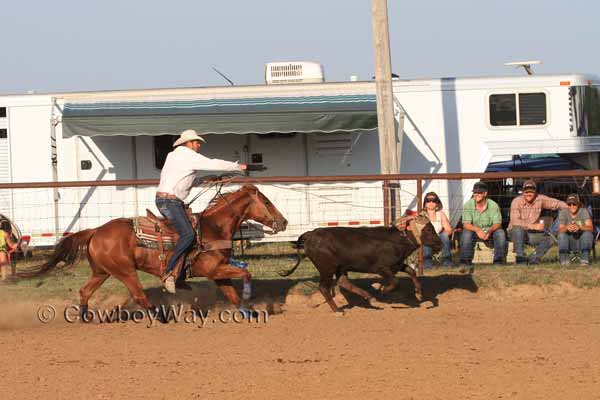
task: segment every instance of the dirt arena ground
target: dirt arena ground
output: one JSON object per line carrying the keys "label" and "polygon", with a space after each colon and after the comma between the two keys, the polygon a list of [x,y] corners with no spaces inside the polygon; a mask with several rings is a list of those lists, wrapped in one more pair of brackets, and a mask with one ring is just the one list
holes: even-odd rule
{"label": "dirt arena ground", "polygon": [[[319,296],[303,296],[300,290],[281,289],[285,295],[259,298],[259,306],[272,311],[267,323],[208,323],[200,329],[197,324],[173,323],[148,327],[146,323],[72,324],[56,321],[45,326],[35,321],[34,315],[39,304],[4,305],[0,326],[0,396],[4,399],[88,398],[93,399],[143,398],[160,399],[282,399],[381,398],[408,399],[600,399],[600,289],[577,289],[567,284],[544,287],[522,285],[503,289],[475,290],[466,282],[454,282],[453,288],[435,292],[436,302],[426,302],[417,307],[408,295],[371,303],[379,309],[357,305],[347,308],[343,316],[334,316],[325,305],[313,308]],[[202,298],[210,297],[212,288],[198,285]],[[257,293],[274,293],[266,290],[269,282],[256,285]]]}

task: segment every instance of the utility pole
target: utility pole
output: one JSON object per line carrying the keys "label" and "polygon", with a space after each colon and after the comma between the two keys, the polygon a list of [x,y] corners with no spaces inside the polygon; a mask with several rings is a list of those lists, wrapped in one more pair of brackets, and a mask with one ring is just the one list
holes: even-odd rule
{"label": "utility pole", "polygon": [[376,90],[377,104],[378,132],[380,152],[380,165],[382,174],[398,174],[400,168],[399,163],[394,114],[392,81],[391,58],[390,51],[387,6],[387,0],[372,0],[371,4],[373,39],[374,37]]}
{"label": "utility pole", "polygon": [[[387,0],[371,0],[372,27],[374,40],[376,91],[379,147],[380,155],[380,169],[382,174],[398,174],[400,170],[400,158],[402,142],[397,139],[393,97],[391,61],[387,6]],[[389,190],[389,203],[386,215],[391,222],[399,215],[400,205],[399,187],[398,182],[391,181],[383,190]],[[399,126],[400,134],[401,136],[403,127]]]}

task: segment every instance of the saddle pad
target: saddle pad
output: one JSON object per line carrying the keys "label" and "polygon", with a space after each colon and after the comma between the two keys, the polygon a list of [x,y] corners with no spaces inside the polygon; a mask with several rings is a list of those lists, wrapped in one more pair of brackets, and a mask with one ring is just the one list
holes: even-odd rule
{"label": "saddle pad", "polygon": [[137,217],[132,219],[133,229],[135,233],[138,247],[141,247],[159,250],[158,240],[160,235],[162,237],[163,247],[165,251],[173,249],[174,245],[174,235],[171,233],[167,233],[163,232],[158,224],[150,220],[146,217]]}

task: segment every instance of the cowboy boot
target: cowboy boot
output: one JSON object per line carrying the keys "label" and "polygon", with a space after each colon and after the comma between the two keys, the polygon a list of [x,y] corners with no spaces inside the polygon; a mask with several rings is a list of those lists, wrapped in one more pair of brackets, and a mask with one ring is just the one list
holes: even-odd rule
{"label": "cowboy boot", "polygon": [[162,277],[162,279],[163,285],[167,292],[174,294],[176,293],[175,279],[171,272],[167,274]]}

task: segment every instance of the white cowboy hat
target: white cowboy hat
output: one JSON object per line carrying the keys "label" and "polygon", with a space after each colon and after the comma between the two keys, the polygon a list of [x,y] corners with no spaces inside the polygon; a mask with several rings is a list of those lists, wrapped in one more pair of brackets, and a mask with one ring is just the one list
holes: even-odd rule
{"label": "white cowboy hat", "polygon": [[195,130],[186,130],[182,132],[179,138],[173,143],[173,147],[176,147],[180,145],[190,141],[199,140],[205,143],[207,141],[200,136],[198,134]]}

